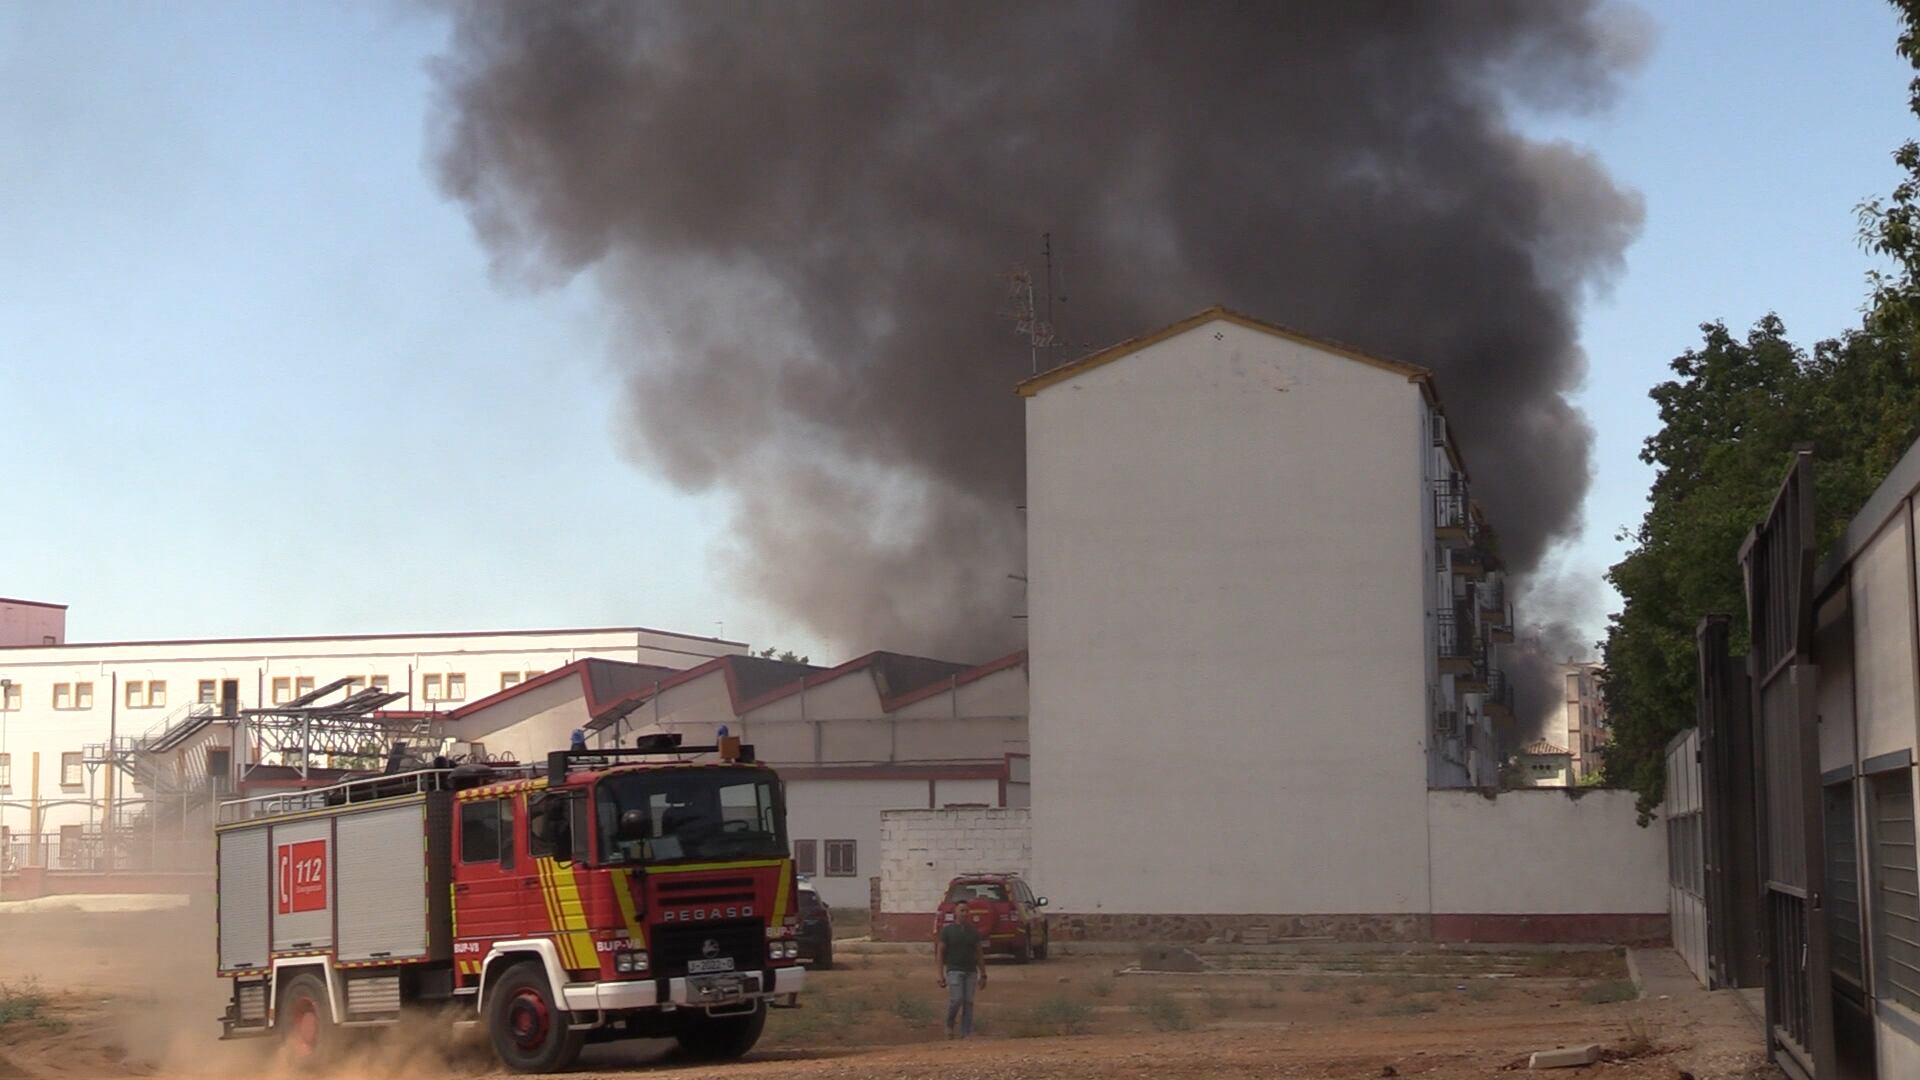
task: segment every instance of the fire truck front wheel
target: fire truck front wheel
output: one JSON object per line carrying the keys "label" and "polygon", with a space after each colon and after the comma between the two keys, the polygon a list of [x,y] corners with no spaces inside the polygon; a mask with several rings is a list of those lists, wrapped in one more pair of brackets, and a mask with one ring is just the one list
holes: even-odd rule
{"label": "fire truck front wheel", "polygon": [[683,1051],[693,1059],[703,1061],[724,1061],[740,1058],[751,1050],[761,1035],[767,1019],[767,1007],[763,1001],[752,1013],[733,1016],[713,1017],[692,1009],[681,1010],[676,1038]]}
{"label": "fire truck front wheel", "polygon": [[280,990],[276,1004],[274,1024],[290,1063],[300,1071],[314,1070],[323,1066],[333,1051],[339,1034],[333,1022],[326,987],[318,974],[300,973],[290,978]]}
{"label": "fire truck front wheel", "polygon": [[570,1014],[559,1007],[540,964],[522,961],[506,969],[488,986],[487,1027],[495,1051],[505,1065],[518,1072],[553,1072],[565,1069],[576,1061],[584,1041],[584,1032],[569,1031]]}

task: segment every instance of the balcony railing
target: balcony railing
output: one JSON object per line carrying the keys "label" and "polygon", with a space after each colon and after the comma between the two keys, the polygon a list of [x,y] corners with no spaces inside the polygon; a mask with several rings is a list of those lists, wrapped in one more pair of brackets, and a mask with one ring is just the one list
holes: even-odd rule
{"label": "balcony railing", "polygon": [[1486,683],[1487,688],[1483,696],[1483,708],[1496,719],[1509,720],[1513,718],[1514,689],[1510,678],[1504,671],[1492,671],[1487,674]]}
{"label": "balcony railing", "polygon": [[1481,652],[1476,638],[1472,619],[1459,611],[1447,611],[1436,614],[1438,668],[1444,673],[1463,674],[1471,670]]}
{"label": "balcony railing", "polygon": [[1433,500],[1435,531],[1436,538],[1448,546],[1464,546],[1473,540],[1475,528],[1470,508],[1466,483],[1462,480],[1440,480],[1433,483]]}

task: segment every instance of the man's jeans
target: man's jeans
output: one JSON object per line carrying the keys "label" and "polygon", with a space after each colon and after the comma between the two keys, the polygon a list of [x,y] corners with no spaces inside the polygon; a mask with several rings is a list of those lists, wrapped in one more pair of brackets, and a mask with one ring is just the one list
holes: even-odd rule
{"label": "man's jeans", "polygon": [[962,1038],[968,1037],[972,1034],[974,1003],[978,982],[978,974],[974,972],[948,971],[946,975],[949,998],[946,1025],[948,1032]]}

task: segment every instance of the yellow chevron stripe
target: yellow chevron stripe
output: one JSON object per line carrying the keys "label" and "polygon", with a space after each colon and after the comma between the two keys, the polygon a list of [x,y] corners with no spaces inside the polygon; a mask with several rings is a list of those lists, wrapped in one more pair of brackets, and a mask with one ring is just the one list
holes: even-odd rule
{"label": "yellow chevron stripe", "polygon": [[571,866],[555,866],[554,873],[557,887],[558,905],[563,921],[555,926],[563,931],[573,957],[570,969],[577,970],[598,968],[598,962],[578,886],[577,878]]}
{"label": "yellow chevron stripe", "polygon": [[614,868],[610,873],[612,885],[628,936],[636,948],[645,950],[646,946],[645,925],[639,918],[635,907],[632,893],[633,871],[628,868]]}
{"label": "yellow chevron stripe", "polygon": [[541,858],[535,861],[541,884],[540,890],[546,909],[549,927],[563,966],[570,970],[576,966],[569,952],[569,943],[562,931],[563,926],[558,904],[557,887],[553,879],[554,865],[550,858]]}
{"label": "yellow chevron stripe", "polygon": [[782,924],[790,898],[789,891],[793,876],[789,869],[789,860],[779,860],[778,884],[772,914],[771,925],[778,926]]}
{"label": "yellow chevron stripe", "polygon": [[450,882],[449,886],[450,908],[450,915],[452,926],[452,936],[457,939],[459,935],[458,926],[459,922],[457,893],[454,884]]}

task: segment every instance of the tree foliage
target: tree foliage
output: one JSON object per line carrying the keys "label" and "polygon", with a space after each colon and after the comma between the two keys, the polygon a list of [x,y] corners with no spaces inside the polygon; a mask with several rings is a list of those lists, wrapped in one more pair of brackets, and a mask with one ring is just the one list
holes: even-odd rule
{"label": "tree foliage", "polygon": [[[1815,455],[1817,540],[1824,550],[1920,431],[1920,151],[1911,140],[1893,153],[1906,176],[1887,198],[1860,207],[1861,244],[1889,261],[1892,269],[1868,276],[1871,292],[1862,325],[1804,350],[1792,343],[1781,320],[1769,314],[1741,338],[1720,322],[1704,324],[1702,343],[1671,362],[1676,377],[1652,389],[1662,426],[1643,446],[1641,458],[1657,470],[1645,517],[1626,537],[1630,549],[1608,574],[1625,603],[1610,622],[1604,648],[1607,676],[1602,687],[1615,737],[1604,753],[1607,782],[1635,789],[1644,816],[1664,794],[1664,745],[1694,722],[1695,626],[1709,612],[1732,615],[1735,652],[1748,646],[1739,546],[1771,501],[1796,448],[1808,447]],[[1920,0],[1897,0],[1903,23],[1898,50],[1920,70]],[[1920,117],[1920,77],[1911,86],[1910,106]]]}

